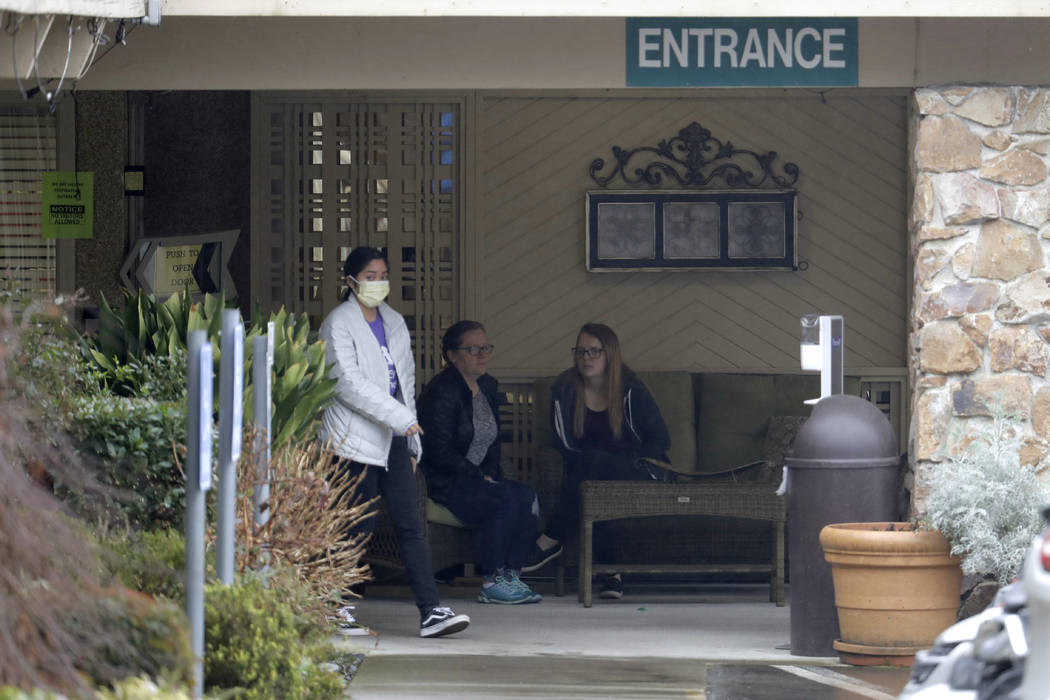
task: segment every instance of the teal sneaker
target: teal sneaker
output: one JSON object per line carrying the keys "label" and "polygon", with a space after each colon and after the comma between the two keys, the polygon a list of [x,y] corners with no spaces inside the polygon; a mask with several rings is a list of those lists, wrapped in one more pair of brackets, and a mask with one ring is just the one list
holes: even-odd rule
{"label": "teal sneaker", "polygon": [[526,588],[522,588],[515,585],[508,579],[498,574],[493,585],[480,589],[478,596],[478,603],[504,604],[509,605],[530,603],[534,602],[532,593]]}
{"label": "teal sneaker", "polygon": [[530,595],[531,600],[527,602],[539,602],[543,599],[542,595],[532,590],[520,577],[518,571],[508,570],[505,575],[505,578],[513,585],[520,589],[525,591]]}

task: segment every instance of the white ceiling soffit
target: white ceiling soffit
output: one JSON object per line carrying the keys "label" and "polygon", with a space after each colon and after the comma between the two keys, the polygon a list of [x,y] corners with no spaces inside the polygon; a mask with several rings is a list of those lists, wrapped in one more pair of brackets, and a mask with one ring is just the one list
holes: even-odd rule
{"label": "white ceiling soffit", "polygon": [[139,18],[146,15],[146,0],[0,0],[0,11],[6,11],[29,15],[71,15],[85,17],[123,18]]}
{"label": "white ceiling soffit", "polygon": [[[562,17],[583,16],[606,17],[952,17],[1050,17],[1050,0],[913,0],[731,0],[727,2],[683,2],[679,0],[649,0],[642,4],[634,0],[530,0],[393,0],[254,0],[164,0],[164,16],[267,16],[271,17],[342,16],[395,16]],[[27,0],[31,4],[40,0]]]}

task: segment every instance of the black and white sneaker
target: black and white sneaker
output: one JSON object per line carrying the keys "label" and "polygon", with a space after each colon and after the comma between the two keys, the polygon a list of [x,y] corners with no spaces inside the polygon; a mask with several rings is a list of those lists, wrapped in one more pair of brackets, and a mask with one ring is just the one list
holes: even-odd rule
{"label": "black and white sneaker", "polygon": [[470,625],[470,617],[463,614],[456,614],[450,607],[434,607],[421,618],[420,637],[434,637],[447,635],[462,631]]}
{"label": "black and white sneaker", "polygon": [[563,546],[560,544],[555,545],[551,548],[545,550],[534,544],[528,560],[521,568],[521,573],[527,573],[536,571],[563,554]]}
{"label": "black and white sneaker", "polygon": [[618,599],[622,598],[624,593],[622,580],[616,575],[607,577],[604,581],[598,597],[605,599]]}
{"label": "black and white sneaker", "polygon": [[339,608],[330,618],[336,625],[336,629],[339,634],[346,636],[356,636],[367,635],[371,633],[369,629],[357,622],[353,613],[355,606],[351,605],[347,605]]}

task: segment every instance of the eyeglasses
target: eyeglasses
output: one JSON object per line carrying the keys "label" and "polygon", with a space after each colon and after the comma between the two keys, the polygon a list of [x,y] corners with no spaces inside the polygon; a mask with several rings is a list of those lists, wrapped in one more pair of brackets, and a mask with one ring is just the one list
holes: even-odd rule
{"label": "eyeglasses", "polygon": [[572,349],[572,353],[576,359],[583,359],[584,357],[588,357],[592,359],[598,359],[604,352],[604,348],[599,347],[595,348],[581,348],[577,347]]}
{"label": "eyeglasses", "polygon": [[455,350],[465,351],[472,356],[478,356],[483,353],[490,354],[494,351],[494,345],[490,344],[480,346],[474,345],[456,348]]}

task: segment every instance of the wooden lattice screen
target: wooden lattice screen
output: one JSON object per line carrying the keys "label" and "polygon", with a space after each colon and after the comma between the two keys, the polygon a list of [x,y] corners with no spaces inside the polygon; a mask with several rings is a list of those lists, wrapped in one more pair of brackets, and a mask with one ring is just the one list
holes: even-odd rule
{"label": "wooden lattice screen", "polygon": [[46,106],[41,108],[0,106],[0,290],[12,294],[15,298],[54,295],[56,290],[56,246],[54,240],[41,238],[41,172],[57,169],[57,118],[47,112]]}
{"label": "wooden lattice screen", "polygon": [[500,435],[503,476],[528,484],[535,484],[535,459],[538,446],[535,439],[535,393],[532,383],[500,382],[500,390],[503,400],[500,407]]}
{"label": "wooden lattice screen", "polygon": [[440,337],[456,317],[455,269],[461,178],[461,103],[374,101],[305,102],[292,96],[256,95],[253,102],[252,298],[266,308],[308,313],[314,330],[342,297],[342,262],[355,245],[387,247],[391,282],[390,303],[404,315],[412,335],[417,362],[417,381],[420,385],[440,370]]}

